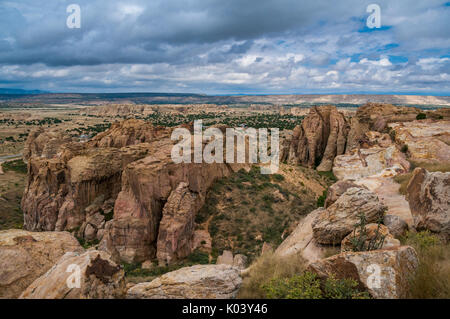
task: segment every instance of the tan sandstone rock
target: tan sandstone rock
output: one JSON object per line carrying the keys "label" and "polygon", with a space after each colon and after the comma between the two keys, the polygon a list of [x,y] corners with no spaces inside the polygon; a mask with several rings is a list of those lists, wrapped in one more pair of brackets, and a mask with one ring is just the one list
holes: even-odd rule
{"label": "tan sandstone rock", "polygon": [[127,299],[230,299],[235,297],[241,285],[242,281],[239,269],[232,266],[220,264],[222,265],[199,265],[183,268],[163,275],[150,282],[139,283],[127,291]]}
{"label": "tan sandstone rock", "polygon": [[[67,253],[46,273],[34,281],[20,296],[21,299],[104,299],[123,298],[125,294],[125,286],[124,271],[112,261],[108,253],[92,250],[81,254],[77,253]],[[81,275],[77,283],[77,274]]]}
{"label": "tan sandstone rock", "polygon": [[359,222],[359,214],[364,214],[368,223],[375,222],[384,216],[386,208],[379,200],[375,193],[363,188],[349,188],[344,194],[340,196],[336,202],[326,209],[321,209],[318,215],[312,223],[313,236],[317,243],[324,244],[340,244],[343,238],[349,234],[354,229],[354,225]]}
{"label": "tan sandstone rock", "polygon": [[282,257],[300,254],[307,262],[314,262],[324,257],[324,249],[317,243],[313,237],[312,222],[320,215],[324,208],[320,208],[310,213],[302,219],[294,230],[278,247],[275,251],[275,255]]}
{"label": "tan sandstone rock", "polygon": [[318,107],[312,107],[309,114],[304,119],[301,125],[297,126],[294,130],[287,155],[284,156],[288,163],[293,164],[299,164],[310,167],[318,166],[318,170],[325,171],[330,171],[333,163],[334,157],[344,153],[348,130],[348,126],[345,118],[343,114],[337,111],[336,106],[322,106]]}
{"label": "tan sandstone rock", "polygon": [[76,251],[80,253],[83,249],[75,238],[69,232],[30,232],[22,230],[8,230],[4,231],[0,231],[0,298],[16,298],[37,278],[43,274],[54,265],[61,256],[68,252]]}
{"label": "tan sandstone rock", "polygon": [[445,173],[439,172],[429,172],[422,168],[415,168],[413,175],[408,184],[407,189],[407,197],[414,219],[416,229],[421,230],[426,229],[439,234],[446,240],[450,241],[450,172]]}
{"label": "tan sandstone rock", "polygon": [[309,265],[309,270],[317,274],[320,278],[324,279],[333,275],[336,279],[349,278],[353,279],[359,283],[360,288],[366,288],[372,297],[378,299],[390,299],[405,298],[409,287],[409,280],[414,274],[418,266],[418,258],[414,249],[409,246],[401,246],[388,249],[360,252],[346,252],[321,260]]}
{"label": "tan sandstone rock", "polygon": [[349,180],[343,180],[335,183],[328,188],[327,195],[324,205],[324,209],[330,206],[343,194],[350,188],[355,187],[359,188],[361,186]]}

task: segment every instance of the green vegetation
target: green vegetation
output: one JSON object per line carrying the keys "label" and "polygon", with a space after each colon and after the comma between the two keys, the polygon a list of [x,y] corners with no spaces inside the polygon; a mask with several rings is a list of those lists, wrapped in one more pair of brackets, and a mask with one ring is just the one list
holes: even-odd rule
{"label": "green vegetation", "polygon": [[413,232],[408,232],[405,237],[401,239],[403,244],[412,246],[417,252],[419,260],[419,267],[414,277],[410,281],[410,288],[408,298],[421,299],[450,299],[450,244],[444,242],[438,237],[427,231],[415,233]]}
{"label": "green vegetation", "polygon": [[271,114],[261,113],[253,113],[244,115],[239,113],[235,115],[228,113],[225,115],[215,112],[203,112],[192,114],[176,114],[170,113],[156,112],[145,117],[136,117],[138,118],[146,120],[157,126],[162,126],[171,127],[183,124],[189,123],[195,120],[203,120],[203,126],[210,126],[220,124],[226,125],[230,127],[238,127],[243,126],[255,128],[279,128],[280,130],[287,129],[292,129],[297,125],[301,123],[303,116],[296,116],[288,114],[284,115],[276,113]]}
{"label": "green vegetation", "polygon": [[266,293],[266,297],[272,299],[369,299],[369,293],[357,290],[358,284],[354,279],[336,279],[332,277],[328,278],[322,283],[315,273],[305,272],[300,275],[295,275],[289,278],[272,279],[270,282],[262,287]]}
{"label": "green vegetation", "polygon": [[240,170],[229,177],[216,181],[208,192],[205,203],[196,216],[196,222],[202,229],[207,222],[209,232],[212,238],[213,257],[217,257],[223,250],[231,250],[235,254],[240,253],[245,255],[251,260],[259,255],[264,242],[270,243],[276,248],[289,233],[285,232],[304,215],[316,208],[314,194],[309,192],[299,194],[289,189],[290,185],[282,175],[265,175],[260,173],[260,167],[254,166],[250,171]]}
{"label": "green vegetation", "polygon": [[327,190],[324,190],[322,195],[317,199],[317,207],[324,207],[326,198],[327,196]]}
{"label": "green vegetation", "polygon": [[416,119],[418,120],[422,120],[427,118],[427,115],[424,113],[419,113],[418,115],[417,113]]}
{"label": "green vegetation", "polygon": [[22,158],[17,160],[5,162],[1,164],[4,171],[13,171],[19,173],[26,174],[27,172],[27,165],[23,162]]}
{"label": "green vegetation", "polygon": [[352,250],[356,252],[359,251],[368,251],[380,249],[382,248],[384,241],[386,236],[380,234],[381,218],[378,222],[378,226],[376,231],[375,236],[368,241],[368,236],[366,227],[367,223],[366,217],[364,213],[360,213],[358,217],[359,217],[360,221],[356,224],[353,232],[353,236],[349,239],[352,246]]}
{"label": "green vegetation", "polygon": [[182,260],[169,266],[159,266],[153,262],[151,269],[143,269],[141,263],[136,263],[130,264],[126,263],[122,263],[122,266],[125,272],[126,277],[128,281],[136,283],[140,282],[149,281],[168,272],[174,271],[184,267],[187,267],[198,264],[209,264],[209,254],[200,250],[196,250],[184,260]]}
{"label": "green vegetation", "polygon": [[303,299],[342,299],[369,298],[368,293],[359,290],[356,281],[349,279],[340,279],[330,278],[322,282],[315,274],[305,271],[306,267],[306,262],[298,255],[293,255],[286,257],[275,256],[273,253],[265,253],[256,260],[252,265],[248,273],[244,275],[243,282],[238,297],[243,299],[264,298]]}
{"label": "green vegetation", "polygon": [[406,153],[408,152],[408,146],[409,145],[405,144],[401,147],[401,152]]}

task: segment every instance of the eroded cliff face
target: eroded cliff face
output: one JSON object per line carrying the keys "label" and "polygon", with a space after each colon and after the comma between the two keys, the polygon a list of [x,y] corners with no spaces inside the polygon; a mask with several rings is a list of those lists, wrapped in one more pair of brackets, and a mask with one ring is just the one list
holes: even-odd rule
{"label": "eroded cliff face", "polygon": [[[33,135],[28,139],[26,148],[31,151],[28,158],[28,181],[22,201],[22,209],[24,213],[24,228],[32,231],[73,230],[82,227],[88,214],[85,210],[97,200],[101,204],[106,201],[115,200],[121,188],[121,174],[126,165],[138,159],[145,157],[150,151],[151,146],[147,143],[136,144],[136,140],[147,140],[148,133],[143,129],[132,135],[133,138],[123,138],[130,130],[130,123],[137,127],[146,123],[134,120],[129,122],[117,123],[107,132],[87,143],[69,142],[58,146],[58,152],[49,153],[45,156],[42,155],[41,147],[35,147],[36,141],[47,138],[48,133],[42,131],[43,137]],[[110,141],[110,145],[117,145],[120,147],[99,147],[105,139]],[[63,142],[67,139],[63,136],[59,139]],[[151,136],[158,136],[154,132]]]}
{"label": "eroded cliff face", "polygon": [[322,106],[311,108],[309,113],[302,122],[303,123],[295,128],[284,159],[291,164],[299,164],[309,167],[313,167],[317,166],[317,169],[321,171],[330,171],[334,160],[335,156],[343,154],[345,150],[347,136],[349,129],[347,121],[342,113],[338,112],[336,106]]}
{"label": "eroded cliff face", "polygon": [[[189,255],[194,247],[194,232],[193,221],[197,212],[203,204],[207,190],[216,179],[228,176],[231,172],[245,166],[241,164],[230,165],[226,164],[187,163],[175,164],[171,158],[171,152],[175,142],[170,140],[170,129],[157,128],[148,123],[138,120],[129,120],[113,124],[110,129],[98,135],[87,143],[71,142],[57,146],[59,151],[43,158],[41,148],[34,152],[32,146],[28,167],[28,181],[22,201],[26,229],[36,231],[56,231],[65,230],[74,231],[77,236],[89,241],[101,241],[100,246],[113,253],[113,257],[130,262],[144,261],[155,257],[158,245],[161,251],[158,257],[161,263],[168,263]],[[192,195],[192,202],[177,198],[176,189],[180,184],[184,185],[184,191]],[[188,205],[186,218],[182,218],[179,209],[184,205]],[[28,144],[32,145],[40,136],[32,136]]]}

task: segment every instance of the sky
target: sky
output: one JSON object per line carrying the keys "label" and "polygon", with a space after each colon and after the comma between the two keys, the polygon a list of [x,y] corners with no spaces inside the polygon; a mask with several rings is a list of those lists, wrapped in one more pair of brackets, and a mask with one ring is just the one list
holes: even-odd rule
{"label": "sky", "polygon": [[[53,92],[183,92],[213,94],[261,94],[384,93],[450,95],[450,2],[446,0],[344,0],[334,1],[312,0],[122,0],[0,0],[0,87],[47,90]],[[366,11],[368,4],[376,4],[380,6],[381,28],[370,28],[365,24],[371,13]],[[67,6],[77,4],[80,8],[80,28],[69,28]]]}

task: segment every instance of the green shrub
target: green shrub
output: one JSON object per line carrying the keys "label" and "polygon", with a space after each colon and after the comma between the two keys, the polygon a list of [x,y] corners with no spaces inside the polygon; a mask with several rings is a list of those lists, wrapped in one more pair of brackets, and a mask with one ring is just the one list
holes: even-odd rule
{"label": "green shrub", "polygon": [[326,198],[327,196],[327,190],[325,190],[321,196],[320,195],[318,199],[317,200],[317,207],[324,207]]}
{"label": "green shrub", "polygon": [[359,217],[360,221],[356,224],[353,232],[353,236],[349,239],[352,246],[352,250],[356,252],[359,251],[368,251],[380,249],[382,248],[384,242],[385,236],[380,234],[381,218],[378,222],[378,225],[375,236],[367,242],[368,237],[367,233],[366,224],[367,226],[367,221],[366,217],[364,213],[360,213],[358,217]]}
{"label": "green shrub", "polygon": [[321,299],[322,295],[320,287],[320,282],[314,273],[306,272],[301,275],[295,275],[289,278],[285,278],[273,279],[268,283],[262,286],[267,298],[272,299]]}
{"label": "green shrub", "polygon": [[422,120],[427,118],[427,115],[424,113],[419,113],[418,115],[417,113],[416,119],[418,120]]}
{"label": "green shrub", "polygon": [[401,152],[406,153],[407,153],[408,149],[408,145],[406,144],[404,144],[401,148]]}
{"label": "green shrub", "polygon": [[333,277],[327,278],[322,285],[320,280],[315,273],[305,272],[299,275],[295,275],[289,278],[272,279],[269,283],[263,285],[262,287],[266,293],[266,297],[270,299],[365,299],[369,298],[368,293],[357,290],[358,284],[354,279],[336,279]]}

